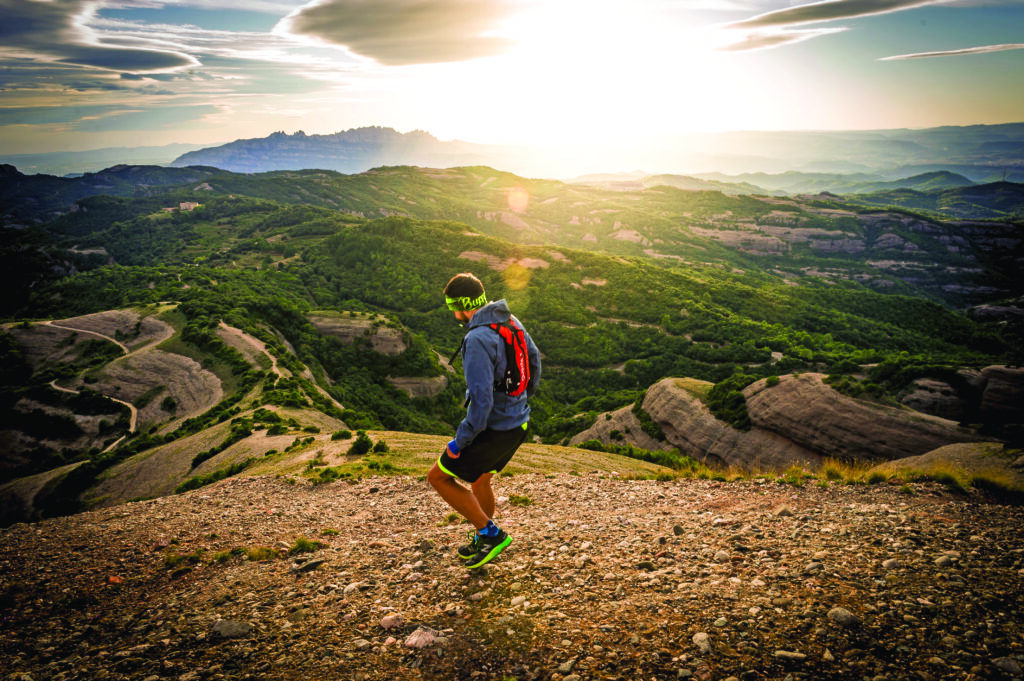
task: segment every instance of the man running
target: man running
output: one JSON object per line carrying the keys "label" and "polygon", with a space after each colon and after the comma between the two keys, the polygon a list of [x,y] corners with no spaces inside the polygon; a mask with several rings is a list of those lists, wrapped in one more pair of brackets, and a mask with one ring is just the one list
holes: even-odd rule
{"label": "man running", "polygon": [[[504,299],[488,303],[482,282],[469,272],[453,276],[445,288],[446,304],[457,320],[469,328],[462,345],[464,375],[467,385],[467,414],[460,424],[454,437],[426,477],[442,498],[476,528],[468,545],[459,549],[458,554],[469,569],[479,568],[500,554],[511,542],[511,537],[494,523],[495,499],[491,484],[491,476],[504,469],[526,438],[530,409],[526,399],[535,393],[540,380],[541,366],[538,349],[517,318],[512,316]],[[518,350],[505,338],[525,340],[525,347]],[[457,482],[456,477],[469,483],[471,491]],[[509,358],[519,358],[510,367]],[[529,357],[521,357],[524,349]]]}

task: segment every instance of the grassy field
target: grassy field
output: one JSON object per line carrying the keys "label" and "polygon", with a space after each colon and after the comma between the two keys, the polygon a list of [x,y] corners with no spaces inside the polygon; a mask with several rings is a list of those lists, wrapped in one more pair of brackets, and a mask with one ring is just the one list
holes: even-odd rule
{"label": "grassy field", "polygon": [[[345,454],[355,440],[355,433],[350,439],[329,441],[329,436],[318,436],[314,442],[288,453],[255,462],[245,473],[252,475],[270,474],[281,475],[296,475],[317,479],[357,478],[399,474],[424,477],[451,438],[394,431],[370,431],[366,433],[374,443],[385,442],[389,451],[354,456]],[[600,471],[625,477],[655,477],[674,473],[669,468],[613,454],[568,447],[534,444],[524,444],[503,473],[512,475],[527,473],[546,474]],[[328,468],[335,472],[325,475],[321,472]]]}

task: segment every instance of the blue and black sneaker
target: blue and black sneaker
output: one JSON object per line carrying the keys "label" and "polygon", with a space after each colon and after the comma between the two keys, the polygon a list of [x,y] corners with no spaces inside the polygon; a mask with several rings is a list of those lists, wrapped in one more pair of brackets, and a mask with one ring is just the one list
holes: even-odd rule
{"label": "blue and black sneaker", "polygon": [[467,560],[466,565],[467,569],[475,569],[483,566],[495,558],[511,543],[512,539],[505,531],[499,530],[498,534],[494,537],[482,536],[478,535],[477,542],[477,553]]}
{"label": "blue and black sneaker", "polygon": [[470,530],[468,534],[471,542],[467,545],[463,546],[458,549],[458,555],[461,560],[465,561],[474,557],[480,549],[480,542],[481,538],[476,530]]}

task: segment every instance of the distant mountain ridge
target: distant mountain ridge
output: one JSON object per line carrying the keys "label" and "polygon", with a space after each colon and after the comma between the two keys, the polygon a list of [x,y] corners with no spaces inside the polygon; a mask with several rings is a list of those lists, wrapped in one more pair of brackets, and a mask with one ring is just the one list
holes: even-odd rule
{"label": "distant mountain ridge", "polygon": [[349,174],[361,172],[383,165],[416,165],[441,168],[454,166],[479,164],[501,152],[498,148],[456,141],[444,142],[421,130],[401,133],[391,128],[374,126],[354,129],[326,135],[308,135],[301,131],[291,134],[276,132],[264,138],[242,139],[224,145],[188,152],[175,159],[171,165],[175,167],[206,165],[236,172],[260,172],[280,170],[325,169]]}

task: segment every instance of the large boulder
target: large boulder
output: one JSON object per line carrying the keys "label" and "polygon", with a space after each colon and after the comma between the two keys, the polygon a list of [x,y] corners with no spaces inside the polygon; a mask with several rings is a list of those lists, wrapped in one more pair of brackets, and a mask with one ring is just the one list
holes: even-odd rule
{"label": "large boulder", "polygon": [[597,421],[588,429],[578,434],[571,439],[569,445],[574,446],[584,441],[596,439],[606,444],[630,444],[639,448],[652,451],[673,449],[675,445],[655,439],[643,431],[641,423],[633,412],[632,405],[598,416]]}
{"label": "large boulder", "polygon": [[768,429],[757,426],[746,432],[737,430],[713,416],[700,397],[712,385],[701,381],[668,378],[657,383],[649,389],[641,406],[663,430],[669,442],[683,453],[703,462],[720,466],[732,466],[752,470],[784,468],[794,464],[818,465],[823,457],[813,450],[780,436]]}
{"label": "large boulder", "polygon": [[904,409],[886,406],[842,395],[823,382],[824,374],[784,375],[776,386],[768,388],[765,379],[750,385],[744,391],[751,420],[755,427],[767,429],[822,456],[851,460],[889,460],[918,455],[949,444],[982,440],[970,430],[959,427],[956,422]]}
{"label": "large boulder", "polygon": [[981,415],[984,420],[1006,423],[1019,423],[1024,422],[1024,368],[1011,368],[1004,366],[989,366],[982,370],[982,375],[985,380],[981,403]]}
{"label": "large boulder", "polygon": [[971,423],[1003,424],[1024,423],[1024,369],[996,365],[979,370],[963,368],[952,381],[942,380],[932,377],[926,377],[915,380],[901,399],[901,403],[917,411],[947,419]]}
{"label": "large boulder", "polygon": [[954,387],[945,381],[927,378],[923,378],[914,381],[911,385],[909,391],[901,397],[900,402],[904,405],[918,412],[960,422],[966,414],[966,406],[963,400]]}

